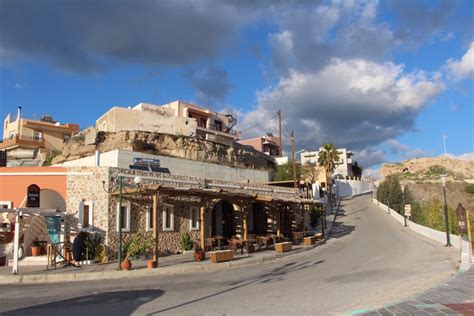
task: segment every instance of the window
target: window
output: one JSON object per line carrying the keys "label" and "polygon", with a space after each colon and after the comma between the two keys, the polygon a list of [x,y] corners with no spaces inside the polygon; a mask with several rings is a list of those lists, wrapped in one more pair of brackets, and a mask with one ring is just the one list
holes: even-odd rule
{"label": "window", "polygon": [[12,140],[15,136],[17,132],[15,131],[13,131],[9,133],[9,139]]}
{"label": "window", "polygon": [[163,231],[174,231],[174,209],[173,205],[165,204],[163,204],[163,214],[162,212],[163,218]]}
{"label": "window", "polygon": [[199,224],[200,218],[199,220],[200,215],[199,208],[197,207],[191,207],[190,210],[190,226],[191,230],[199,230]]}
{"label": "window", "polygon": [[[122,209],[121,213],[122,225],[122,231],[125,232],[130,232],[130,221],[131,215],[130,217],[131,211],[131,207],[130,202],[122,202]],[[119,210],[117,205],[117,231],[119,227],[119,220],[118,216]]]}
{"label": "window", "polygon": [[149,206],[147,206],[146,209],[146,232],[153,231],[154,224],[153,221],[153,212],[151,207]]}
{"label": "window", "polygon": [[214,123],[215,121],[215,130],[220,131],[222,131],[222,122],[220,121],[215,120]]}
{"label": "window", "polygon": [[70,137],[70,135],[68,134],[64,134],[63,137],[63,142],[65,143],[69,141]]}
{"label": "window", "polygon": [[11,209],[12,207],[12,202],[10,201],[0,201],[0,209]]}
{"label": "window", "polygon": [[206,128],[207,124],[207,119],[205,118],[200,118],[198,124],[199,128],[200,127]]}
{"label": "window", "polygon": [[34,140],[37,141],[41,141],[42,139],[42,132],[35,131],[34,134]]}
{"label": "window", "polygon": [[93,202],[91,201],[82,201],[80,207],[80,213],[79,218],[80,226],[82,229],[86,229],[91,227],[92,225],[93,227]]}

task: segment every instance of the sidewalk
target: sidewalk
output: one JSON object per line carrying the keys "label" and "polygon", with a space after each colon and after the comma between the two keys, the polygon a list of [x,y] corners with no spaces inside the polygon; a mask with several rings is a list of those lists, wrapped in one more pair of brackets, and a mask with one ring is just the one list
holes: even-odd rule
{"label": "sidewalk", "polygon": [[348,314],[355,315],[449,315],[474,315],[474,266],[467,271],[458,273],[446,282],[404,301],[373,310],[363,310],[353,311]]}
{"label": "sidewalk", "polygon": [[194,252],[190,251],[185,254],[173,255],[159,258],[159,266],[155,269],[146,269],[146,260],[136,260],[132,262],[132,270],[128,271],[121,271],[117,269],[117,262],[111,262],[104,264],[99,264],[85,265],[79,268],[71,266],[62,267],[55,269],[46,270],[44,266],[20,266],[19,271],[20,275],[12,275],[11,267],[0,267],[0,284],[43,283],[50,283],[80,281],[114,279],[167,275],[182,274],[203,271],[212,271],[226,269],[230,267],[236,267],[257,264],[283,257],[289,256],[309,251],[325,243],[330,236],[333,224],[336,217],[336,213],[327,217],[327,223],[326,238],[312,246],[294,245],[292,251],[284,253],[277,253],[273,250],[266,250],[250,254],[241,255],[238,253],[232,261],[215,264],[208,259],[200,262],[196,262],[193,256]]}

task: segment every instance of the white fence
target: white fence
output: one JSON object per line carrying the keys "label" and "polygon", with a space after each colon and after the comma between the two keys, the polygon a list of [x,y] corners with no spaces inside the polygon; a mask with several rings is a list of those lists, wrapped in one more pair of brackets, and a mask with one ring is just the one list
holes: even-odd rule
{"label": "white fence", "polygon": [[[461,255],[461,264],[460,269],[465,270],[469,269],[471,258],[471,251],[470,246],[468,241],[460,239],[457,235],[450,234],[450,242],[453,247],[460,249]],[[409,229],[417,233],[442,244],[446,244],[446,233],[420,225],[409,220],[407,220],[407,225]],[[380,202],[373,198],[373,202],[378,205],[380,209],[386,212],[402,225],[404,225],[404,217],[386,205]]]}
{"label": "white fence", "polygon": [[354,196],[362,194],[371,192],[374,188],[373,183],[369,180],[354,180],[336,179],[335,182],[336,183],[335,192],[338,196],[342,198]]}

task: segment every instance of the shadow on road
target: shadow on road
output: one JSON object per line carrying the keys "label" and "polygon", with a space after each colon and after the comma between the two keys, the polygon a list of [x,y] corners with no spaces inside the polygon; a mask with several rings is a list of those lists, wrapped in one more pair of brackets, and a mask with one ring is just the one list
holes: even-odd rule
{"label": "shadow on road", "polygon": [[130,315],[142,305],[147,303],[163,295],[165,291],[159,290],[136,290],[134,291],[119,291],[93,294],[76,298],[43,304],[2,313],[1,315],[82,315],[112,314],[115,316],[126,315]]}
{"label": "shadow on road", "polygon": [[311,260],[307,260],[302,262],[291,262],[276,268],[271,271],[271,272],[263,274],[259,276],[254,276],[249,278],[245,280],[240,280],[233,282],[231,282],[224,285],[228,286],[232,286],[230,288],[191,300],[187,301],[183,303],[166,308],[151,313],[148,315],[154,315],[162,313],[166,313],[178,308],[208,299],[213,298],[219,295],[224,294],[249,285],[259,283],[263,283],[263,284],[276,282],[285,280],[283,279],[288,273],[308,268],[325,262],[325,260],[319,260],[315,261]]}
{"label": "shadow on road", "polygon": [[[341,238],[352,233],[355,229],[355,225],[347,225],[347,221],[345,224],[341,221],[337,219],[339,219],[346,216],[346,212],[344,209],[340,209],[337,213],[336,221],[333,225],[331,233],[329,239],[336,238]],[[359,210],[363,212],[364,209]],[[355,212],[351,212],[352,215]]]}

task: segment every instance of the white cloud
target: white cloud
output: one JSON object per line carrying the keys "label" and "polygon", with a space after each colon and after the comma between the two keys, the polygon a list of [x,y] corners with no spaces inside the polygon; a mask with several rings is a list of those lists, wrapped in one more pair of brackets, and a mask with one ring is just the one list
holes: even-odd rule
{"label": "white cloud", "polygon": [[446,68],[448,72],[448,76],[452,79],[456,81],[466,79],[468,78],[473,79],[474,71],[474,42],[471,42],[469,49],[467,51],[459,61],[451,59],[448,59],[446,63]]}
{"label": "white cloud", "polygon": [[408,146],[402,144],[396,140],[394,139],[389,139],[384,143],[389,146],[393,154],[396,154],[401,156],[402,158],[407,159],[415,158],[420,157],[426,155],[425,151],[419,148],[413,149]]}
{"label": "white cloud", "polygon": [[382,178],[380,171],[380,168],[366,168],[368,169],[363,169],[363,177],[375,180],[383,179]]}
{"label": "white cloud", "polygon": [[[461,160],[470,161],[474,161],[474,153],[465,153],[457,156],[449,153],[447,155],[452,158]],[[445,155],[443,154],[439,156],[442,157]]]}
{"label": "white cloud", "polygon": [[440,93],[445,86],[438,78],[429,78],[424,72],[404,73],[403,66],[392,63],[378,63],[362,59],[343,60],[335,58],[327,65],[318,71],[307,73],[291,70],[288,76],[281,78],[277,84],[257,93],[258,105],[256,109],[248,112],[242,120],[243,126],[251,126],[258,122],[267,120],[267,122],[252,130],[249,136],[263,134],[267,131],[275,131],[276,121],[271,119],[279,108],[282,108],[284,122],[287,127],[295,130],[297,146],[309,149],[318,147],[324,142],[332,142],[341,147],[348,147],[354,149],[361,149],[379,144],[413,128],[415,119],[424,106]]}

